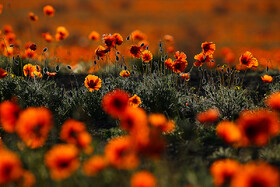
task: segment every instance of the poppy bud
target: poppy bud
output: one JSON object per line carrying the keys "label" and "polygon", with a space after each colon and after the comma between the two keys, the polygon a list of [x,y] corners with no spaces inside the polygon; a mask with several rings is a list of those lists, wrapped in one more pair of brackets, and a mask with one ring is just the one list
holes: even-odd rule
{"label": "poppy bud", "polygon": [[57,73],[60,69],[59,65],[57,65],[55,69],[55,70]]}
{"label": "poppy bud", "polygon": [[48,68],[46,67],[45,68],[44,66],[43,71],[45,75],[48,71]]}

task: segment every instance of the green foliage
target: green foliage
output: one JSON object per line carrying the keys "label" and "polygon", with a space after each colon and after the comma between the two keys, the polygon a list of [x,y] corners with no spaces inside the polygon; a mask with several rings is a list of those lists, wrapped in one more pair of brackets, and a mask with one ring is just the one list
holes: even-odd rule
{"label": "green foliage", "polygon": [[228,119],[235,119],[238,115],[240,111],[248,109],[252,109],[254,108],[254,104],[250,95],[249,95],[247,90],[226,87],[207,84],[207,85],[203,87],[205,91],[205,96],[204,105],[218,108],[221,113],[223,118]]}
{"label": "green foliage", "polygon": [[[206,186],[212,186],[212,179],[209,173],[209,167],[215,160],[225,158],[232,158],[244,163],[256,159],[262,159],[280,167],[279,146],[279,137],[275,138],[269,145],[261,148],[252,147],[248,148],[235,148],[224,143],[216,134],[216,123],[204,125],[199,123],[196,119],[197,114],[213,107],[218,108],[221,114],[219,121],[224,119],[235,120],[242,110],[259,108],[264,106],[263,101],[265,96],[280,89],[279,81],[263,87],[256,85],[254,89],[244,87],[239,89],[233,86],[223,86],[217,81],[211,81],[203,84],[195,77],[191,83],[187,82],[174,73],[162,71],[141,71],[131,67],[131,77],[120,77],[119,72],[123,69],[117,64],[105,68],[96,74],[102,79],[102,87],[90,93],[83,83],[85,75],[74,75],[71,69],[65,70],[66,74],[59,73],[56,80],[26,78],[10,75],[0,80],[0,101],[9,100],[15,97],[22,109],[32,106],[45,106],[51,110],[55,121],[55,125],[44,147],[36,150],[31,150],[19,144],[21,140],[15,135],[9,135],[0,128],[0,134],[7,147],[19,154],[25,167],[35,173],[37,180],[37,185],[48,186],[113,186],[129,186],[129,178],[137,170],[123,171],[109,168],[94,177],[85,177],[81,168],[70,178],[57,183],[50,179],[48,169],[42,164],[33,163],[43,163],[45,152],[53,145],[61,142],[59,135],[61,125],[69,118],[73,118],[85,122],[88,130],[93,137],[94,141],[95,154],[103,155],[105,143],[112,138],[125,135],[124,131],[119,128],[119,121],[112,118],[102,110],[102,98],[109,92],[117,88],[127,91],[132,97],[135,93],[141,98],[142,102],[140,106],[150,113],[161,113],[176,122],[176,130],[169,134],[163,134],[166,141],[166,149],[160,161],[148,161],[142,158],[139,169],[146,169],[154,173],[162,187],[191,185]],[[89,156],[82,153],[81,158],[83,163]],[[70,83],[65,82],[69,77]],[[60,86],[63,82],[64,87]]]}

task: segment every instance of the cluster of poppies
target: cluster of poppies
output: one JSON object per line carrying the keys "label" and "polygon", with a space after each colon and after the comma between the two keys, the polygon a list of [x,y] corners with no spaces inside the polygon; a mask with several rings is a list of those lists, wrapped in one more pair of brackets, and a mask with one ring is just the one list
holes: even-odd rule
{"label": "cluster of poppies", "polygon": [[[50,176],[53,180],[62,180],[71,176],[80,167],[81,163],[80,155],[83,153],[91,156],[83,162],[82,169],[84,174],[88,176],[94,176],[108,167],[114,167],[118,169],[137,169],[140,163],[142,157],[155,159],[160,157],[165,148],[165,142],[163,134],[172,132],[175,128],[175,122],[167,119],[163,114],[153,114],[147,115],[145,111],[138,106],[141,104],[141,99],[136,95],[129,97],[129,94],[121,90],[114,90],[105,95],[102,100],[102,106],[104,110],[114,118],[120,120],[120,128],[127,132],[127,135],[117,137],[110,140],[104,148],[104,155],[92,155],[94,150],[92,144],[92,138],[86,129],[86,125],[79,121],[72,119],[68,119],[62,124],[60,132],[60,139],[66,144],[57,144],[45,153],[44,160],[45,165],[49,168]],[[47,139],[54,125],[52,113],[46,107],[30,107],[22,111],[19,106],[12,101],[5,101],[0,104],[0,123],[3,129],[7,133],[16,133],[23,143],[20,150],[27,148],[33,149],[37,149],[45,145]],[[34,185],[36,180],[33,174],[25,169],[17,154],[5,148],[4,142],[1,141],[0,150],[1,155],[0,160],[0,178],[0,184],[23,183],[29,182],[28,186]],[[148,171],[141,170],[135,173],[131,178],[131,187],[139,187],[145,185],[152,187],[156,186],[156,178]],[[10,172],[5,173],[6,169]]]}
{"label": "cluster of poppies", "polygon": [[228,184],[232,187],[251,187],[255,186],[270,187],[275,187],[279,186],[279,172],[277,168],[263,161],[249,162],[245,164],[242,164],[237,161],[233,159],[223,159],[213,162],[210,168],[210,171],[213,177],[213,181],[216,186],[224,186]]}
{"label": "cluster of poppies", "polygon": [[[271,138],[278,135],[280,131],[279,117],[278,113],[280,109],[280,92],[275,92],[266,98],[265,103],[271,109],[263,109],[249,110],[241,112],[239,118],[235,121],[224,120],[218,123],[216,127],[216,134],[227,144],[237,148],[244,147],[258,147],[265,146]],[[233,159],[222,159],[216,161],[211,165],[210,170],[213,177],[213,181],[216,186],[223,186],[229,183],[231,187],[250,186],[264,186],[277,187],[279,184],[279,172],[277,168],[263,161],[253,161],[243,165]],[[219,110],[215,108],[212,108],[197,115],[197,120],[203,124],[210,125],[218,121],[220,115]]]}

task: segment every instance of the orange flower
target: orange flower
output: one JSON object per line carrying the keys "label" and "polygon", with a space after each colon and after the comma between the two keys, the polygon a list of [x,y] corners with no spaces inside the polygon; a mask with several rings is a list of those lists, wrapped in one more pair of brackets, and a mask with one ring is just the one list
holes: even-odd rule
{"label": "orange flower", "polygon": [[166,48],[166,53],[174,53],[175,51],[175,47],[173,46],[169,46],[167,47]]}
{"label": "orange flower", "polygon": [[129,98],[129,105],[135,108],[137,107],[142,103],[140,97],[135,94],[135,95]]}
{"label": "orange flower", "polygon": [[32,71],[42,72],[41,71],[41,67],[38,65],[33,65],[32,67]]}
{"label": "orange flower", "polygon": [[278,134],[280,129],[280,126],[277,113],[271,112],[267,110],[255,110],[251,111],[245,111],[241,113],[239,118],[237,119],[236,123],[240,129],[242,134],[242,138],[240,144],[240,146],[247,146],[251,144],[259,146],[262,146],[266,144],[271,136],[274,136]]}
{"label": "orange flower", "polygon": [[182,78],[186,80],[184,81],[189,81],[190,79],[190,73],[181,73],[180,76]]}
{"label": "orange flower", "polygon": [[213,163],[210,168],[210,172],[213,177],[213,181],[216,186],[221,186],[226,184],[230,182],[242,169],[242,165],[238,162],[234,160],[230,159],[220,159],[222,160],[218,160]]}
{"label": "orange flower", "polygon": [[152,126],[160,128],[166,125],[167,121],[167,120],[165,116],[166,115],[160,114],[150,114],[149,117],[149,122]]}
{"label": "orange flower", "polygon": [[93,31],[89,34],[88,38],[91,40],[98,41],[100,37],[99,33],[95,32],[97,31]]}
{"label": "orange flower", "polygon": [[7,73],[4,69],[0,68],[0,79],[5,78],[7,75]]}
{"label": "orange flower", "polygon": [[32,71],[31,69],[30,77],[42,78],[41,67],[38,65],[34,65],[33,67],[32,65]]}
{"label": "orange flower", "polygon": [[123,70],[120,72],[120,76],[123,77],[129,77],[130,76],[130,72],[127,70]]}
{"label": "orange flower", "polygon": [[130,53],[133,57],[138,58],[140,58],[141,52],[141,47],[140,47],[136,45],[132,45],[130,48]]}
{"label": "orange flower", "polygon": [[135,152],[132,148],[132,143],[131,145],[130,137],[126,136],[122,136],[124,137],[119,137],[111,139],[108,143],[105,148],[105,154],[106,158],[112,166],[113,166],[119,169],[133,169],[137,167],[139,163],[139,160]]}
{"label": "orange flower", "polygon": [[187,65],[187,61],[175,60],[172,65],[173,71],[176,73],[181,73],[186,69]]}
{"label": "orange flower", "polygon": [[33,71],[30,77],[42,78],[43,77],[42,73],[37,71]]}
{"label": "orange flower", "polygon": [[181,61],[186,61],[187,56],[186,55],[184,52],[179,53],[181,52],[177,51],[174,56],[176,59],[176,60]]}
{"label": "orange flower", "polygon": [[78,146],[80,148],[85,149],[89,147],[92,139],[90,135],[86,130],[84,123],[71,119],[68,119],[63,125],[60,134],[61,141],[62,140],[70,144],[74,144]]}
{"label": "orange flower", "polygon": [[33,71],[33,65],[31,64],[26,64],[26,66],[25,64],[23,68],[24,76],[30,76],[32,71]]}
{"label": "orange flower", "polygon": [[136,30],[132,32],[131,35],[132,39],[135,40],[146,40],[146,38],[147,38],[145,34],[139,30]]}
{"label": "orange flower", "polygon": [[249,163],[244,166],[235,176],[232,180],[230,187],[251,187],[255,186],[266,187],[278,187],[279,185],[279,172],[277,168],[269,165],[269,164],[262,162],[258,162],[260,163]]}
{"label": "orange flower", "polygon": [[172,69],[173,65],[174,62],[173,62],[171,58],[167,58],[169,59],[166,59],[164,63],[165,63],[166,70],[167,69]]}
{"label": "orange flower", "polygon": [[36,148],[40,147],[44,144],[51,129],[53,124],[52,121],[52,117],[51,112],[47,109],[43,107],[37,107],[39,108],[32,107],[30,107],[20,113],[19,118],[16,125],[16,131],[19,136],[26,145],[31,148]]}
{"label": "orange flower", "polygon": [[86,129],[84,123],[71,119],[68,119],[62,126],[61,133],[60,131],[60,136],[61,140],[66,141],[68,143],[73,144],[77,144],[77,138],[79,134],[86,131]]}
{"label": "orange flower", "polygon": [[161,131],[169,133],[170,132],[174,130],[175,128],[175,122],[171,120],[167,120],[167,118],[162,114],[150,114],[149,117],[149,123],[153,126],[159,128]]}
{"label": "orange flower", "polygon": [[156,179],[150,172],[142,170],[143,171],[139,171],[132,176],[130,181],[131,185],[131,187],[155,187],[156,185]]}
{"label": "orange flower", "polygon": [[15,44],[16,36],[14,33],[7,33],[5,38],[7,41],[7,43],[11,44]]}
{"label": "orange flower", "polygon": [[51,72],[53,73],[50,72],[45,73],[50,77],[52,77],[56,75],[56,72]]}
{"label": "orange flower", "polygon": [[22,175],[23,171],[21,162],[18,156],[14,153],[10,151],[3,149],[1,150],[0,151],[0,185],[6,186],[10,183],[17,181]]}
{"label": "orange flower", "polygon": [[91,154],[94,150],[92,146],[91,147],[92,138],[90,134],[86,131],[85,131],[81,133],[80,133],[77,138],[77,144],[79,148],[83,149],[84,153],[89,154]]}
{"label": "orange flower", "polygon": [[23,57],[24,58],[30,58],[31,59],[35,57],[36,55],[35,51],[32,50],[28,48],[29,49],[26,49],[24,54]]}
{"label": "orange flower", "polygon": [[15,128],[18,117],[20,110],[20,109],[17,105],[12,102],[8,101],[5,101],[0,104],[0,121],[1,125],[6,132],[11,133],[15,132]]}
{"label": "orange flower", "polygon": [[121,116],[127,108],[128,104],[129,97],[127,93],[124,91],[116,89],[105,95],[102,100],[102,106],[105,112],[106,112],[112,116],[112,117],[117,118]]}
{"label": "orange flower", "polygon": [[121,45],[123,42],[123,37],[118,33],[114,33],[113,35],[114,39],[114,43],[117,45]]}
{"label": "orange flower", "polygon": [[45,15],[53,17],[51,16],[54,16],[55,10],[52,6],[48,5],[46,5],[45,7],[44,5],[43,11]]}
{"label": "orange flower", "polygon": [[120,119],[120,124],[121,128],[129,132],[135,131],[136,134],[140,132],[136,132],[136,131],[140,131],[142,127],[145,128],[144,126],[147,126],[148,124],[146,112],[142,109],[140,108],[136,108],[128,107]]}
{"label": "orange flower", "polygon": [[222,121],[217,125],[216,130],[217,135],[225,141],[225,142],[229,144],[238,142],[241,138],[241,133],[239,129],[233,122],[227,121]]}
{"label": "orange flower", "polygon": [[43,33],[42,36],[45,40],[46,42],[50,42],[53,41],[53,37],[49,34],[51,33],[46,32],[48,33]]}
{"label": "orange flower", "polygon": [[33,12],[29,12],[28,16],[30,20],[34,21],[38,21],[38,16],[36,16]]}
{"label": "orange flower", "polygon": [[201,47],[203,51],[203,54],[206,56],[213,55],[214,51],[215,53],[216,48],[215,44],[212,42],[205,42],[201,44]]}
{"label": "orange flower", "polygon": [[106,53],[110,51],[110,49],[109,48],[105,49],[104,47],[99,45],[95,51],[95,54],[99,57],[103,57],[107,54]]}
{"label": "orange flower", "polygon": [[198,114],[196,118],[197,118],[197,120],[201,123],[212,123],[218,120],[220,114],[218,109],[212,108],[210,109],[209,109],[206,111]]}
{"label": "orange flower", "polygon": [[170,44],[174,43],[174,39],[173,36],[166,34],[168,35],[164,35],[163,40],[168,43],[172,43]]}
{"label": "orange flower", "polygon": [[19,186],[27,187],[31,187],[35,185],[36,181],[36,179],[34,175],[29,171],[25,170],[23,173],[22,178],[19,183]]}
{"label": "orange flower", "polygon": [[147,50],[144,50],[142,54],[142,61],[146,63],[150,62],[153,58],[153,56],[151,52]]}
{"label": "orange flower", "polygon": [[102,81],[101,80],[101,79],[97,77],[99,76],[92,75],[88,75],[85,79],[84,83],[87,88],[89,88],[90,93],[91,92],[95,90],[99,90],[101,86]]}
{"label": "orange flower", "polygon": [[252,54],[248,51],[246,51],[239,59],[239,60],[241,64],[246,66],[248,68],[256,67],[258,66],[258,62],[256,58],[254,58]]}
{"label": "orange flower", "polygon": [[265,76],[261,76],[262,81],[265,83],[269,83],[273,82],[273,78],[272,77],[268,75],[263,75]]}
{"label": "orange flower", "polygon": [[55,36],[57,41],[64,40],[65,39],[69,36],[69,32],[67,31],[65,27],[61,26],[60,25],[57,29],[57,32]]}
{"label": "orange flower", "polygon": [[107,167],[107,163],[106,159],[102,156],[94,156],[90,158],[84,162],[83,167],[83,172],[88,176],[94,176],[98,174],[99,172],[103,170]]}
{"label": "orange flower", "polygon": [[3,27],[3,31],[5,35],[6,35],[13,32],[13,30],[11,25],[4,25]]}
{"label": "orange flower", "polygon": [[176,73],[180,73],[184,71],[187,66],[187,61],[186,59],[187,57],[185,53],[177,51],[174,56],[177,59],[173,62],[172,67],[174,72]]}
{"label": "orange flower", "polygon": [[280,111],[280,92],[276,92],[272,94],[266,99],[266,100],[265,102],[267,106],[268,106],[273,109],[278,110]]}
{"label": "orange flower", "polygon": [[58,144],[51,148],[45,155],[45,162],[46,166],[50,169],[51,178],[55,180],[61,180],[69,177],[78,169],[80,164],[78,156],[79,152],[77,148],[73,145],[69,144]]}
{"label": "orange flower", "polygon": [[105,44],[107,47],[107,48],[111,49],[109,48],[114,48],[116,44],[115,41],[115,37],[110,34],[104,34],[103,36],[103,40]]}
{"label": "orange flower", "polygon": [[204,55],[204,53],[199,53],[201,54],[195,55],[194,59],[197,60],[194,64],[196,67],[199,67],[203,65],[203,63],[205,63],[209,62],[213,60],[213,56],[211,55],[207,55],[209,56]]}
{"label": "orange flower", "polygon": [[149,141],[149,132],[148,119],[146,113],[142,108],[138,108],[128,107],[123,114],[120,119],[120,124],[121,128],[127,131],[131,135],[131,139],[133,147],[137,150],[148,145]]}

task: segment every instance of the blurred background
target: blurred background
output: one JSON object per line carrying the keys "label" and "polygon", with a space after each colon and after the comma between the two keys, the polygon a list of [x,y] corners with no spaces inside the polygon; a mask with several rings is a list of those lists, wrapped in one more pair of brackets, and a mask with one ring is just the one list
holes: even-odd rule
{"label": "blurred background", "polygon": [[[134,30],[138,29],[145,33],[148,41],[152,47],[157,46],[159,40],[166,34],[173,35],[175,42],[176,50],[184,50],[189,57],[200,52],[200,46],[203,41],[212,41],[217,44],[217,49],[221,49],[224,47],[229,47],[233,50],[245,49],[249,48],[254,51],[262,50],[262,58],[272,58],[280,61],[279,49],[280,45],[280,0],[161,0],[65,0],[61,1],[55,0],[0,0],[0,4],[4,6],[2,15],[0,17],[0,27],[6,24],[12,25],[17,35],[23,42],[30,41],[44,42],[41,36],[42,32],[49,32],[54,36],[57,26],[65,26],[68,30],[70,34],[68,39],[64,41],[64,45],[86,47],[90,45],[88,38],[89,33],[94,30],[101,34],[119,32],[124,38]],[[44,6],[49,4],[53,6],[56,11],[54,17],[46,17],[42,10]],[[36,22],[31,22],[28,17],[28,12],[34,12],[40,19]],[[270,57],[275,54],[275,49],[277,52],[276,57]],[[265,52],[270,50],[270,54]]]}

